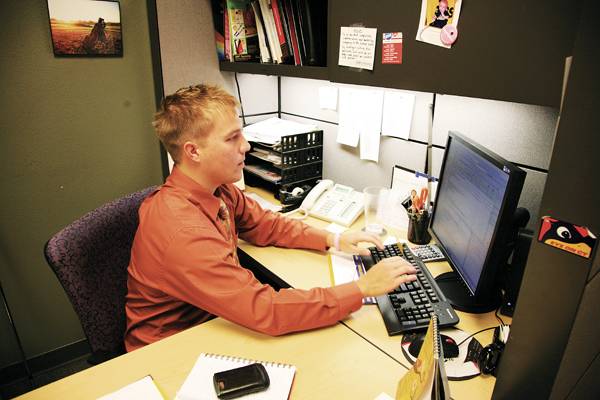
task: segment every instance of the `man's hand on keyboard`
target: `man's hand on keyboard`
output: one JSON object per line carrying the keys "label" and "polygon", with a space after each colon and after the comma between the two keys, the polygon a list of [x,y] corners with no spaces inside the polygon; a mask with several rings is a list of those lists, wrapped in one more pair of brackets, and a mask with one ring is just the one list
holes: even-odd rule
{"label": "man's hand on keyboard", "polygon": [[383,249],[383,244],[380,239],[377,235],[360,231],[346,231],[340,235],[339,246],[341,251],[352,254],[369,255],[370,253],[367,248],[361,248],[357,246],[361,242],[365,242],[374,245],[379,249]]}
{"label": "man's hand on keyboard", "polygon": [[371,267],[367,273],[363,275],[358,279],[357,283],[364,297],[370,297],[379,296],[390,292],[404,283],[417,280],[416,269],[401,257],[391,257],[383,260]]}

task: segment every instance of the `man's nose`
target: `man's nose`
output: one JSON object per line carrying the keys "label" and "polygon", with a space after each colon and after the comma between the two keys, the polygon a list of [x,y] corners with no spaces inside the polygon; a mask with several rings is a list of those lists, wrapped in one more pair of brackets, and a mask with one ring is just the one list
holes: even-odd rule
{"label": "man's nose", "polygon": [[249,143],[245,138],[246,137],[242,137],[242,144],[241,149],[244,153],[249,151],[251,148],[250,144]]}

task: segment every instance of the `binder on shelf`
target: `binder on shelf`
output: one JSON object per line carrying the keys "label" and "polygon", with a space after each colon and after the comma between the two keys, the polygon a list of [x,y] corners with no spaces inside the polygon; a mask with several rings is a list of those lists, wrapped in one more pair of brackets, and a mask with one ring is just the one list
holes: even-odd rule
{"label": "binder on shelf", "polygon": [[282,57],[281,50],[277,36],[273,13],[270,6],[269,0],[259,0],[260,8],[266,32],[267,32],[267,38],[272,59],[274,63],[282,63]]}
{"label": "binder on shelf", "polygon": [[271,54],[268,44],[267,33],[265,27],[263,18],[260,9],[260,5],[258,0],[254,0],[250,3],[254,12],[258,36],[259,40],[260,56],[261,62],[268,63],[272,61]]}
{"label": "binder on shelf", "polygon": [[304,34],[302,26],[302,18],[300,14],[300,10],[298,2],[301,0],[289,0],[292,10],[292,14],[294,17],[294,22],[298,44],[298,48],[302,65],[307,65],[306,56],[306,42],[304,38]]}
{"label": "binder on shelf", "polygon": [[326,35],[325,24],[319,22],[327,19],[327,3],[319,0],[296,0],[298,5],[298,16],[300,19],[300,26],[304,43],[306,58],[305,65],[317,66],[325,64],[326,44]]}
{"label": "binder on shelf", "polygon": [[254,13],[248,0],[226,0],[227,10],[229,19],[231,48],[233,61],[258,61],[260,57],[259,41]]}
{"label": "binder on shelf", "polygon": [[224,37],[224,58],[228,61],[233,62],[231,41],[230,30],[230,25],[229,14],[227,9],[226,0],[221,1],[223,8],[223,15]]}
{"label": "binder on shelf", "polygon": [[441,344],[437,316],[433,315],[430,321],[426,335],[417,359],[410,370],[401,379],[398,384],[396,396],[397,400],[445,399],[450,399],[450,391],[444,365],[444,358],[443,349]]}
{"label": "binder on shelf", "polygon": [[286,16],[290,37],[290,43],[293,55],[294,61],[294,65],[299,66],[303,65],[302,58],[300,54],[300,50],[298,38],[298,34],[296,28],[296,17],[295,17],[292,5],[292,0],[282,0],[284,12]]}
{"label": "binder on shelf", "polygon": [[198,358],[192,370],[181,387],[177,394],[176,400],[218,400],[213,385],[213,375],[217,372],[240,367],[254,363],[261,363],[265,368],[269,376],[270,384],[268,388],[264,391],[250,394],[243,398],[260,400],[288,399],[291,389],[296,370],[295,366],[285,363],[260,361],[231,356],[206,353],[202,353]]}
{"label": "binder on shelf", "polygon": [[211,0],[211,2],[213,13],[213,18],[215,41],[218,58],[221,61],[225,60],[225,15],[226,17],[225,9],[224,0]]}
{"label": "binder on shelf", "polygon": [[284,27],[284,18],[282,18],[281,8],[278,0],[269,0],[270,5],[274,20],[278,40],[281,51],[281,63],[293,63],[288,39],[287,39]]}

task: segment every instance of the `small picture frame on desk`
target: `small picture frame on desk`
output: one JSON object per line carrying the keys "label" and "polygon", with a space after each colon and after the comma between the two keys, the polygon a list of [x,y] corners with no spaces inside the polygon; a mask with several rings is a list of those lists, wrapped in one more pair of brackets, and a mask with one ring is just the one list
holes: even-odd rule
{"label": "small picture frame on desk", "polygon": [[52,43],[55,56],[78,57],[123,57],[122,33],[119,2],[99,0],[92,1],[48,0],[48,10]]}

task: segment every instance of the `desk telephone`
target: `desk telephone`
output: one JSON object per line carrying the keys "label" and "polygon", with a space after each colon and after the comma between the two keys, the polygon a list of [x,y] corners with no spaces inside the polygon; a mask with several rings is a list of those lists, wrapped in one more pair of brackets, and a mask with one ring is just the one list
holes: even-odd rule
{"label": "desk telephone", "polygon": [[309,193],[301,204],[300,209],[305,213],[324,220],[337,223],[346,226],[350,226],[358,217],[363,210],[364,201],[362,193],[355,191],[352,187],[336,184],[330,180],[325,179],[320,181]]}

